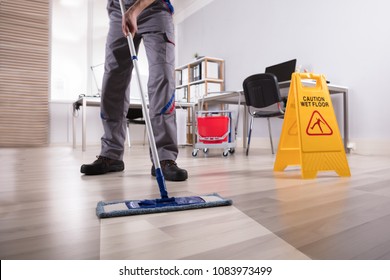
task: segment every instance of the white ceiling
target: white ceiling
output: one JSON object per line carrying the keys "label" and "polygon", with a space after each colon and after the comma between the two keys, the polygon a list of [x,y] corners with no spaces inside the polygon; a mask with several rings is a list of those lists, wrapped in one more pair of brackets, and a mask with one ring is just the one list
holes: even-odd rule
{"label": "white ceiling", "polygon": [[175,11],[175,22],[178,23],[182,21],[187,17],[194,13],[208,4],[214,0],[171,0],[172,4],[174,5]]}

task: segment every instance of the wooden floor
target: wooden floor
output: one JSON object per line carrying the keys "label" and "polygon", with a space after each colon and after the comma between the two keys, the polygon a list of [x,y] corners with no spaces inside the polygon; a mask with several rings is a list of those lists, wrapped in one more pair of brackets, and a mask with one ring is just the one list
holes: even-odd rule
{"label": "wooden floor", "polygon": [[192,148],[180,148],[179,165],[189,171],[189,179],[185,182],[166,182],[171,196],[216,193],[233,200],[233,206],[165,213],[104,219],[100,220],[94,215],[97,201],[152,198],[160,197],[155,179],[150,176],[150,164],[147,147],[135,146],[125,152],[126,171],[99,176],[82,176],[79,171],[81,163],[90,163],[100,151],[98,146],[89,146],[86,153],[67,147],[0,149],[0,259],[204,259],[390,259],[390,157],[366,156],[353,154],[348,156],[352,177],[340,178],[333,172],[322,172],[313,180],[300,179],[300,168],[291,167],[277,174],[272,171],[274,159],[269,150],[252,149],[248,158],[239,147],[236,153],[226,158],[222,157],[222,150],[210,150],[207,156],[200,152],[197,158],[191,156]]}

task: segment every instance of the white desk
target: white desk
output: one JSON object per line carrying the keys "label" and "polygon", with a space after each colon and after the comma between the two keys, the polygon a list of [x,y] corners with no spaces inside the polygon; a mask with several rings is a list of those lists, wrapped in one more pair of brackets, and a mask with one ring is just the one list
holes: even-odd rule
{"label": "white desk", "polygon": [[[206,103],[236,104],[237,104],[239,94],[241,94],[241,103],[244,107],[243,134],[243,146],[245,149],[247,144],[248,126],[248,119],[249,121],[247,106],[246,108],[245,97],[243,91],[231,91],[227,92],[222,92],[208,95],[204,97],[203,101]],[[345,151],[349,154],[349,147],[348,149],[349,139],[349,132],[348,105],[348,87],[330,84],[327,84],[329,91],[330,95],[337,94],[343,94],[343,138]],[[289,81],[279,83],[280,89],[289,88],[291,82]]]}
{"label": "white desk", "polygon": [[[88,107],[100,107],[101,101],[99,97],[80,97],[77,101],[73,103],[73,118],[72,122],[73,142],[73,148],[76,149],[76,119],[77,115],[76,113],[82,106],[82,112],[81,110],[82,118],[82,151],[86,151],[86,133],[87,129],[86,112]],[[196,103],[176,102],[177,107],[185,108],[189,108],[194,116],[194,114]],[[131,99],[130,102],[129,108],[142,108],[142,103],[140,99]],[[194,134],[194,126],[192,129]]]}
{"label": "white desk", "polygon": [[[77,101],[73,103],[73,116],[72,125],[73,143],[73,147],[75,150],[76,146],[76,119],[77,115],[76,111],[77,111],[82,107],[81,113],[82,119],[82,151],[86,151],[86,139],[87,123],[86,119],[87,113],[87,108],[90,107],[100,107],[101,101],[100,97],[82,97],[77,100]],[[130,108],[142,108],[141,100],[131,100]]]}

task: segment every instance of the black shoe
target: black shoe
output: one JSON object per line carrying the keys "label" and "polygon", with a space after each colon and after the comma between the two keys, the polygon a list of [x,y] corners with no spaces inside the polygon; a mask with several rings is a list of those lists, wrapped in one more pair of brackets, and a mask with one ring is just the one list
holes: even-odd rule
{"label": "black shoe", "polygon": [[[164,160],[160,162],[161,166],[161,168],[164,178],[169,181],[184,181],[188,178],[188,174],[187,171],[178,167],[175,161],[171,160]],[[153,164],[151,171],[152,176],[156,176],[155,169],[154,165]]]}
{"label": "black shoe", "polygon": [[100,156],[91,164],[83,164],[81,167],[80,172],[85,174],[86,175],[97,175],[104,174],[110,172],[114,172],[123,171],[124,169],[124,162],[120,160],[115,160],[107,158],[107,157]]}

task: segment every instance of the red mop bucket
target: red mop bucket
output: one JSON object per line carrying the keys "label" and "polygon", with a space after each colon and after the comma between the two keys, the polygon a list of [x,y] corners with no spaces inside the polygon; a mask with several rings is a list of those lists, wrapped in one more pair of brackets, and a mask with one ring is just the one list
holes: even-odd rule
{"label": "red mop bucket", "polygon": [[229,116],[203,116],[197,118],[198,126],[198,132],[199,142],[206,143],[222,143],[228,141],[229,127]]}

